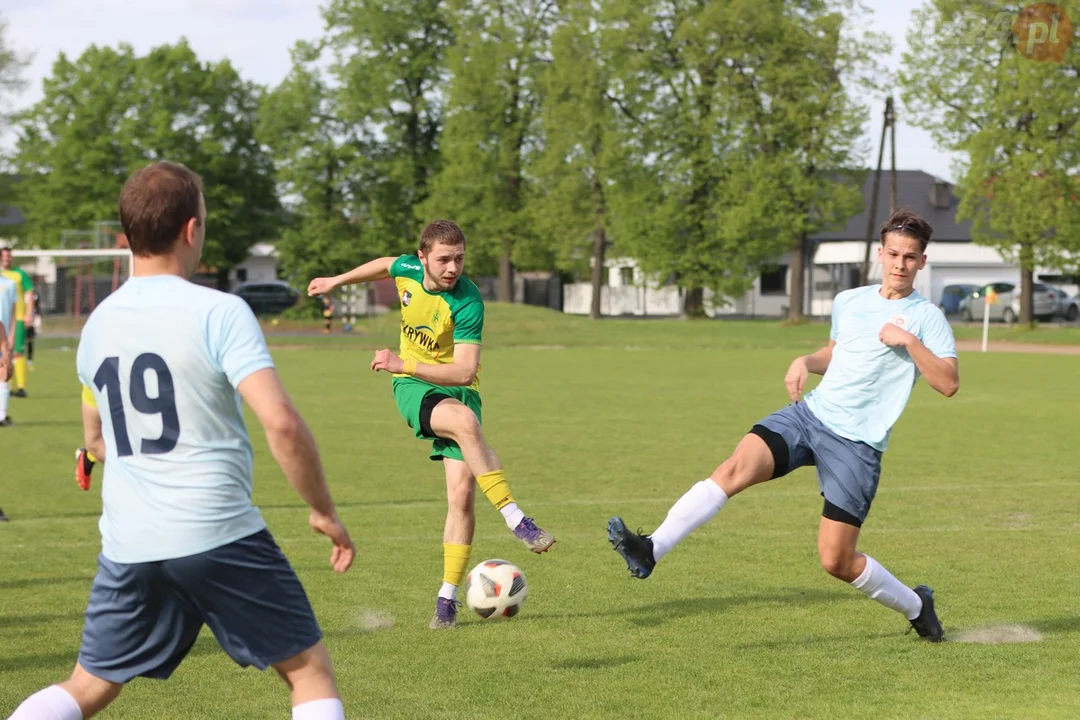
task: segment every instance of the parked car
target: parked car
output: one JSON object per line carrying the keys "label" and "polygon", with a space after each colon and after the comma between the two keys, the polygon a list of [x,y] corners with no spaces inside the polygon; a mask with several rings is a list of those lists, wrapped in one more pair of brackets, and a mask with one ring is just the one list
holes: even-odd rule
{"label": "parked car", "polygon": [[1052,288],[1057,298],[1057,314],[1061,315],[1064,319],[1070,322],[1076,321],[1080,315],[1080,300],[1076,297],[1071,297],[1064,291],[1059,288]]}
{"label": "parked car", "polygon": [[[1020,311],[1020,288],[1013,283],[997,282],[980,289],[964,301],[962,313],[965,321],[982,320],[984,312],[985,298],[985,287],[992,287],[997,294],[997,301],[990,306],[989,316],[991,320],[1002,320],[1007,323],[1013,323],[1018,319]],[[1058,311],[1058,299],[1052,288],[1044,283],[1036,282],[1033,286],[1033,316],[1041,320],[1050,320]]]}
{"label": "parked car", "polygon": [[279,313],[295,305],[301,294],[283,281],[265,281],[245,283],[235,288],[234,293],[244,299],[256,314],[274,314]]}
{"label": "parked car", "polygon": [[980,289],[979,285],[969,284],[952,284],[944,287],[939,305],[940,309],[947,315],[955,315],[961,313],[963,301],[972,295]]}

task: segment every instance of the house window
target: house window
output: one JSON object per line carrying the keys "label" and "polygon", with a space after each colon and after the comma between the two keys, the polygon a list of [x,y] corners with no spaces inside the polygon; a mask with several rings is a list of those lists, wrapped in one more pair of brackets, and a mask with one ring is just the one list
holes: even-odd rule
{"label": "house window", "polygon": [[634,267],[623,267],[619,269],[620,284],[624,286],[634,285]]}
{"label": "house window", "polygon": [[774,270],[763,272],[760,278],[760,291],[761,295],[785,295],[788,293],[787,286],[787,273],[788,267],[785,265],[781,265]]}
{"label": "house window", "polygon": [[247,269],[245,268],[238,268],[236,273],[238,282],[246,282],[248,278]]}

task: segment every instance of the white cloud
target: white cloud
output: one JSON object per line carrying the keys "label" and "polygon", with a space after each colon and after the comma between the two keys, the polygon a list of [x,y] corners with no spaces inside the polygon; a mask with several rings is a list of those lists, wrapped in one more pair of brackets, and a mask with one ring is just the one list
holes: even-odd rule
{"label": "white cloud", "polygon": [[[41,98],[41,84],[61,51],[75,58],[91,44],[114,45],[126,41],[142,54],[155,46],[175,42],[184,36],[201,58],[209,60],[228,58],[246,79],[273,85],[289,72],[291,48],[297,40],[318,38],[324,29],[317,0],[177,0],[139,3],[126,0],[0,0],[0,11],[8,21],[8,37],[17,49],[36,53],[27,75],[31,87],[13,101],[17,107],[26,107]],[[936,149],[928,134],[903,122],[901,113],[897,136],[897,162],[899,169],[919,169],[951,179],[950,156]],[[921,4],[921,0],[866,0],[874,12],[872,28],[893,38],[892,67],[896,67],[905,44],[904,32],[910,21],[910,12]],[[867,163],[875,162],[882,114],[881,103],[876,103],[866,134],[872,139],[873,151]]]}

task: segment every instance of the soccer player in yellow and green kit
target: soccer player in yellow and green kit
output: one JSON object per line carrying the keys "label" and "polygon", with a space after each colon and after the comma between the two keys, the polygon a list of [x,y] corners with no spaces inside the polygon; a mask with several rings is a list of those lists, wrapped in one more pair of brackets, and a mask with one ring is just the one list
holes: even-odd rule
{"label": "soccer player in yellow and green kit", "polygon": [[310,296],[325,295],[344,285],[394,277],[401,306],[401,331],[399,355],[387,349],[376,352],[370,369],[391,372],[396,407],[418,438],[434,441],[430,459],[443,461],[449,504],[444,533],[444,576],[431,626],[435,629],[454,626],[458,605],[456,594],[467,569],[475,525],[474,490],[476,484],[503,516],[509,529],[534,553],[546,552],[556,540],[520,510],[507,484],[498,454],[486,444],[481,427],[481,400],[479,390],[480,354],[484,316],[484,300],[475,285],[463,275],[466,241],[461,229],[449,220],[437,220],[423,229],[417,254],[376,259],[337,277],[312,279],[307,291]]}
{"label": "soccer player in yellow and green kit", "polygon": [[14,388],[11,393],[12,397],[23,398],[27,397],[26,387],[27,375],[26,341],[27,337],[27,328],[31,326],[34,320],[35,311],[32,279],[23,269],[14,267],[11,248],[3,245],[0,249],[0,274],[16,283],[17,292],[15,313],[14,344],[12,351],[14,359]]}

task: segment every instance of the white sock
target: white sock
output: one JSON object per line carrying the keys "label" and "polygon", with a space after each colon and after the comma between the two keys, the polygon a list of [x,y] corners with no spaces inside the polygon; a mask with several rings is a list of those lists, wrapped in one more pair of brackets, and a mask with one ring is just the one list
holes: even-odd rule
{"label": "white sock", "polygon": [[522,510],[520,510],[515,502],[510,502],[500,509],[500,511],[504,518],[507,525],[511,530],[515,529],[525,516]]}
{"label": "white sock", "polygon": [[292,708],[292,720],[344,720],[345,716],[341,700],[337,698],[327,698],[303,703]]}
{"label": "white sock", "polygon": [[922,600],[914,591],[903,584],[874,559],[865,554],[866,566],[862,574],[851,583],[855,587],[872,599],[903,614],[908,620],[915,619],[922,610]]}
{"label": "white sock", "polygon": [[2,382],[0,385],[0,421],[6,420],[10,396],[10,387],[8,382]]}
{"label": "white sock", "polygon": [[456,600],[457,591],[458,587],[447,582],[443,582],[437,597],[453,600]]}
{"label": "white sock", "polygon": [[15,711],[8,720],[83,720],[83,716],[80,708],[74,698],[66,691],[58,685],[54,685],[39,691],[25,700]]}
{"label": "white sock", "polygon": [[658,561],[693,531],[711,519],[727,502],[729,496],[710,478],[697,483],[672,506],[660,527],[651,535],[654,559]]}

